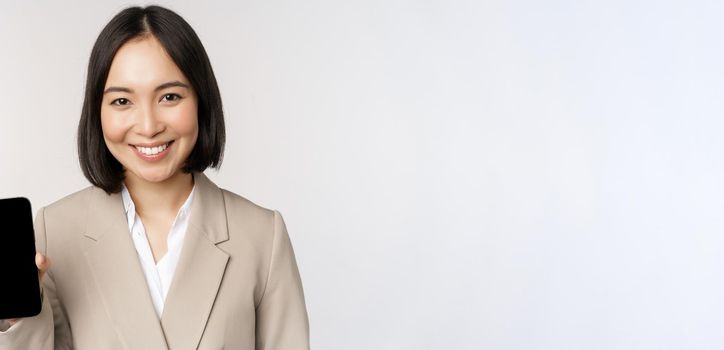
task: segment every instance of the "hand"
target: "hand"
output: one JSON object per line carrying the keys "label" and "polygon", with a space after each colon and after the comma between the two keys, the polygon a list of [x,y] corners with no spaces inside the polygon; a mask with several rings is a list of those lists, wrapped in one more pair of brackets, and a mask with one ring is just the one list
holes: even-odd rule
{"label": "hand", "polygon": [[[50,260],[39,252],[36,252],[35,260],[38,271],[38,278],[42,289],[42,279],[45,273],[48,269],[50,265]],[[6,320],[11,326],[18,322],[20,318],[14,319],[8,319]]]}

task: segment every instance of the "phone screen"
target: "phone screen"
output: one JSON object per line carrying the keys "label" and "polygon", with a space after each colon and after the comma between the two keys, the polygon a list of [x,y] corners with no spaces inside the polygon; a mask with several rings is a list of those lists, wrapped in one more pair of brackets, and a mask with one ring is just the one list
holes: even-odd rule
{"label": "phone screen", "polygon": [[29,200],[25,198],[0,199],[0,319],[17,318],[34,316],[40,313],[41,307],[40,291],[37,267],[35,263],[35,257],[36,251],[31,206]]}

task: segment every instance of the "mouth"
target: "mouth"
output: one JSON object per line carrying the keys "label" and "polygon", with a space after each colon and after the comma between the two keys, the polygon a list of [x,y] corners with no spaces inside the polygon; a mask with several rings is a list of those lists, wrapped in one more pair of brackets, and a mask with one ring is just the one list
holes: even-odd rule
{"label": "mouth", "polygon": [[175,139],[165,143],[156,142],[158,143],[147,144],[129,145],[135,152],[142,159],[150,161],[159,160],[165,156],[169,151],[170,146],[174,143]]}

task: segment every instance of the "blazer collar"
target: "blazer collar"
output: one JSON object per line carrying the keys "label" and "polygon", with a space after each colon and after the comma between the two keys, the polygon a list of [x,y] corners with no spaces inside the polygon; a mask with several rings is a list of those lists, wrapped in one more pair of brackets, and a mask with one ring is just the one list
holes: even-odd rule
{"label": "blazer collar", "polygon": [[222,191],[202,173],[197,172],[193,174],[196,187],[188,227],[179,261],[165,303],[160,323],[155,313],[141,266],[129,230],[120,193],[109,195],[99,188],[92,189],[85,236],[91,241],[84,254],[103,301],[103,307],[115,326],[119,337],[127,348],[156,348],[160,349],[184,347],[196,348],[203,333],[229,258],[228,254],[215,245],[229,239],[226,210]]}
{"label": "blazer collar", "polygon": [[[229,239],[226,224],[226,216],[223,195],[220,189],[203,172],[194,172],[195,192],[191,208],[190,224],[196,224],[203,232],[210,241],[216,244]],[[106,194],[101,188],[92,188],[91,203],[85,236],[97,241],[119,220],[118,213],[120,207],[121,214],[125,213],[121,193]],[[127,226],[127,219],[123,218]]]}

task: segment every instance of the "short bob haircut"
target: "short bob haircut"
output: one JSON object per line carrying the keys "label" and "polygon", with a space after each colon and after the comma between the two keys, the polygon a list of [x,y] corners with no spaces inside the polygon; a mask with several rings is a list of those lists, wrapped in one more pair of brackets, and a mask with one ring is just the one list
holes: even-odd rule
{"label": "short bob haircut", "polygon": [[199,131],[197,141],[182,169],[186,174],[196,171],[203,172],[208,166],[219,169],[222,159],[225,140],[225,129],[221,98],[216,79],[206,52],[199,38],[189,24],[175,12],[159,6],[149,6],[144,8],[138,7],[126,8],[112,18],[99,35],[92,49],[88,66],[85,94],[77,136],[79,161],[85,177],[94,185],[101,188],[108,194],[120,192],[125,175],[123,167],[110,152],[105,143],[102,131],[100,114],[104,88],[114,56],[119,48],[131,39],[148,36],[157,38],[178,67],[190,82],[198,99],[198,127]]}

